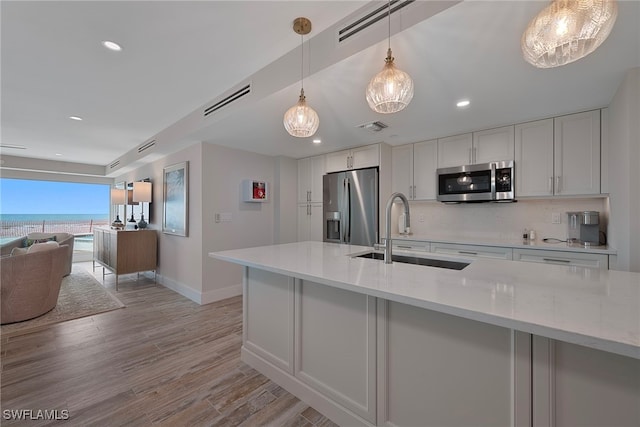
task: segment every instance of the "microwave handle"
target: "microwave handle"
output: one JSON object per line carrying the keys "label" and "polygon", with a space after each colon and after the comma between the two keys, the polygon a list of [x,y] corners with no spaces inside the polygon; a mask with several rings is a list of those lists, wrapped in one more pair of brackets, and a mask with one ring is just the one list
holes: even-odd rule
{"label": "microwave handle", "polygon": [[491,200],[496,200],[496,163],[491,162],[491,167]]}

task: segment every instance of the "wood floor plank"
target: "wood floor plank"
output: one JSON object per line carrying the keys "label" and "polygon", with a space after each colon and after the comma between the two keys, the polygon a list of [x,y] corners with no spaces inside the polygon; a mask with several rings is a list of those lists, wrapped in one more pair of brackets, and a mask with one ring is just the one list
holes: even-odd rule
{"label": "wood floor plank", "polygon": [[[0,398],[3,409],[69,410],[70,419],[63,422],[65,426],[279,426],[336,426],[331,421],[247,365],[239,361],[242,338],[242,297],[236,297],[201,306],[164,287],[155,285],[148,277],[132,275],[120,277],[119,292],[115,294],[115,277],[107,274],[104,287],[119,298],[127,306],[122,309],[48,326],[33,333],[0,337]],[[2,425],[26,425],[22,422],[2,419]],[[29,422],[29,426],[50,425],[48,420]],[[91,271],[91,263],[73,265]],[[102,283],[102,272],[98,268],[94,276]]]}

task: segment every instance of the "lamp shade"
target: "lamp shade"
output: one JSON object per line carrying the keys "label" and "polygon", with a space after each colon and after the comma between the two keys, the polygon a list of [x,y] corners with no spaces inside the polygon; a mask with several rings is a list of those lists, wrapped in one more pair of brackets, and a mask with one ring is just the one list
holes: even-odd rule
{"label": "lamp shade", "polygon": [[152,202],[152,186],[151,182],[140,181],[133,183],[133,202]]}
{"label": "lamp shade", "polygon": [[521,39],[521,46],[525,60],[538,68],[550,68],[564,65],[585,57],[597,49],[610,33],[617,18],[617,4],[615,0],[554,0],[535,17],[530,22]]}
{"label": "lamp shade", "polygon": [[111,204],[114,205],[124,205],[125,203],[125,190],[123,189],[112,188],[111,191]]}
{"label": "lamp shade", "polygon": [[312,108],[307,105],[303,89],[302,88],[298,103],[285,112],[283,122],[285,128],[289,134],[295,137],[309,137],[315,134],[319,126],[319,118],[317,113]]}
{"label": "lamp shade", "polygon": [[395,65],[391,50],[389,49],[383,70],[374,76],[368,84],[366,92],[366,99],[371,109],[379,113],[388,114],[399,112],[405,108],[410,102],[414,96],[413,82],[410,76],[405,72],[398,69]]}

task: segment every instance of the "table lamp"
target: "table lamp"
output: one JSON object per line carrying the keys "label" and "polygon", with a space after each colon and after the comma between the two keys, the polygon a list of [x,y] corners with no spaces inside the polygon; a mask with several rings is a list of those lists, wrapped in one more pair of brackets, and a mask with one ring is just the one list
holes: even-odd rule
{"label": "table lamp", "polygon": [[[125,202],[125,190],[123,189],[111,188],[111,204],[115,206],[123,205]],[[116,229],[120,229],[124,228],[124,225],[120,219],[118,209],[116,206],[116,219],[111,223],[111,228]]]}
{"label": "table lamp", "polygon": [[133,182],[133,201],[140,203],[142,207],[141,218],[137,225],[141,229],[147,228],[148,224],[144,218],[144,211],[143,207],[145,202],[150,203],[152,200],[152,186],[151,182],[143,181]]}

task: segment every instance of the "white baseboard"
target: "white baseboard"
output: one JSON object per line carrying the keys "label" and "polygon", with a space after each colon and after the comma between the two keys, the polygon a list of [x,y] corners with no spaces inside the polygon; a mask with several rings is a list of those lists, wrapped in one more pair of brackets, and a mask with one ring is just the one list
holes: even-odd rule
{"label": "white baseboard", "polygon": [[170,278],[157,274],[156,280],[158,284],[160,284],[201,305],[204,305],[232,297],[237,296],[242,294],[242,285],[240,284],[230,286],[225,288],[212,290],[204,292],[200,292],[182,283]]}

